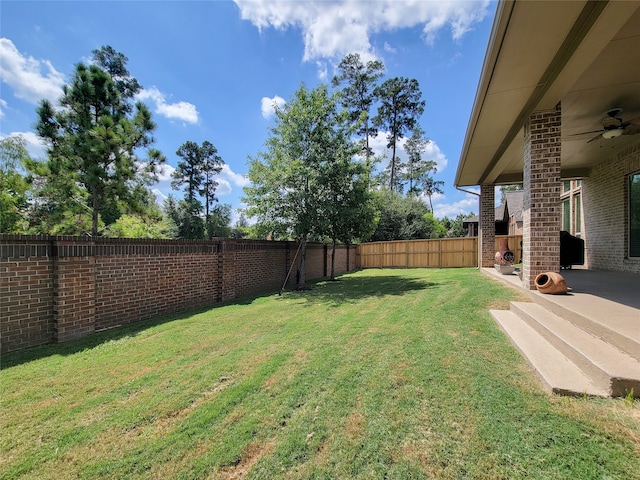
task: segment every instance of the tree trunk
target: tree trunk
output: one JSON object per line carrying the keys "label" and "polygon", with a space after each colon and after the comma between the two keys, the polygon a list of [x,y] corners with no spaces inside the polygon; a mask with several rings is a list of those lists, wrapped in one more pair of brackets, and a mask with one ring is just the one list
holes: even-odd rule
{"label": "tree trunk", "polygon": [[306,274],[305,270],[306,266],[306,235],[302,235],[300,240],[301,242],[300,253],[301,257],[298,278],[297,289],[301,290],[306,287]]}

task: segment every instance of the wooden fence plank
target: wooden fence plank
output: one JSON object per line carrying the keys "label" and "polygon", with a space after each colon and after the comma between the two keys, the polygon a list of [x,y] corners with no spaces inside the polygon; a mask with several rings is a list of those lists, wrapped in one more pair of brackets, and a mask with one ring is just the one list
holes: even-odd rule
{"label": "wooden fence plank", "polygon": [[[463,237],[461,238],[453,238],[393,241],[385,242],[371,242],[358,245],[357,252],[359,260],[358,265],[362,268],[444,268],[477,267],[478,263],[478,237]],[[513,235],[511,236],[496,236],[494,249],[498,252],[500,239],[507,238],[509,247],[514,253],[517,263],[522,259],[522,236]]]}

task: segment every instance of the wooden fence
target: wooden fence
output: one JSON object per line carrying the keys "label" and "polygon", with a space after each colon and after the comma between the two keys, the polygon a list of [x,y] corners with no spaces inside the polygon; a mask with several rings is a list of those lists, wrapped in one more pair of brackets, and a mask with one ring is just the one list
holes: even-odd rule
{"label": "wooden fence", "polygon": [[[357,248],[358,268],[441,268],[478,267],[478,237],[465,237],[463,238],[449,238],[426,240],[407,240],[383,242],[375,242],[360,244]],[[510,250],[514,252],[516,263],[522,259],[521,236],[496,236],[495,243],[495,251],[499,250],[499,240],[507,237]]]}

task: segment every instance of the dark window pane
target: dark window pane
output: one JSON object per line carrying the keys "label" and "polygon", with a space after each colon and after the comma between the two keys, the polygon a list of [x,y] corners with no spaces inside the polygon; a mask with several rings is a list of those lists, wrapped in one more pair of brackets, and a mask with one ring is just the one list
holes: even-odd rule
{"label": "dark window pane", "polygon": [[629,255],[632,257],[640,257],[640,173],[638,173],[630,176],[629,193]]}

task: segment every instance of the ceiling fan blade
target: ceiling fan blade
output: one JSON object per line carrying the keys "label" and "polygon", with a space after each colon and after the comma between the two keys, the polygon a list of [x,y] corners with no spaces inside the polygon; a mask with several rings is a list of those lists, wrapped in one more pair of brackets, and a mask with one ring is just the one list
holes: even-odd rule
{"label": "ceiling fan blade", "polygon": [[631,120],[624,128],[623,135],[634,135],[640,133],[640,122],[634,124]]}
{"label": "ceiling fan blade", "polygon": [[605,129],[617,127],[621,125],[623,121],[619,118],[610,116],[606,116],[602,118],[601,123]]}
{"label": "ceiling fan blade", "polygon": [[578,133],[572,134],[567,135],[567,137],[571,137],[584,135],[596,133],[601,133],[605,130],[601,129],[597,129],[599,130],[595,130]]}
{"label": "ceiling fan blade", "polygon": [[602,137],[602,133],[599,133],[599,134],[595,136],[586,142],[586,143],[590,143]]}

